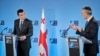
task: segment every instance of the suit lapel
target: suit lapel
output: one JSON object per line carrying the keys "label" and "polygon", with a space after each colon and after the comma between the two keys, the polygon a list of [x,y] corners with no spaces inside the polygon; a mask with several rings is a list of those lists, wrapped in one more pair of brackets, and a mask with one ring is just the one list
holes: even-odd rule
{"label": "suit lapel", "polygon": [[88,23],[85,28],[85,31],[89,25],[91,22],[91,20],[92,22],[94,18],[92,16],[92,18]]}
{"label": "suit lapel", "polygon": [[19,22],[20,20],[18,18],[17,24],[17,28],[20,33]]}

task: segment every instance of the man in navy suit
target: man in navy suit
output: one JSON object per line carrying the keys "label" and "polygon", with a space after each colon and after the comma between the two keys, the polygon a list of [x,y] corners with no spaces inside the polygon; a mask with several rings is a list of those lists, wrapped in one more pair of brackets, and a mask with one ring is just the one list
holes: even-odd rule
{"label": "man in navy suit", "polygon": [[85,30],[81,30],[83,29],[75,25],[70,25],[70,28],[74,30],[76,30],[76,34],[81,35],[79,36],[83,36],[92,42],[92,44],[90,44],[84,43],[84,52],[85,56],[97,56],[98,51],[99,53],[98,39],[98,24],[95,19],[92,15],[92,10],[89,6],[85,6],[87,7],[82,8],[82,15],[86,21],[86,23]]}
{"label": "man in navy suit", "polygon": [[29,56],[29,52],[31,47],[31,42],[30,38],[33,34],[33,30],[32,21],[28,19],[25,17],[25,13],[23,9],[20,9],[17,11],[18,19],[15,20],[14,25],[14,29],[13,34],[17,35],[18,37],[18,41],[17,52],[17,56]]}

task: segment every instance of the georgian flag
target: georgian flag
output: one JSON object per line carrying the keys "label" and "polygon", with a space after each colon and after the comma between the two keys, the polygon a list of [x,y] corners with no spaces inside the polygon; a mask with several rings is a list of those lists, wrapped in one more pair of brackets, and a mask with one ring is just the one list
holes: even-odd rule
{"label": "georgian flag", "polygon": [[46,34],[45,22],[44,13],[44,9],[42,9],[42,13],[41,24],[40,32],[39,41],[39,56],[48,56],[48,49],[46,41],[47,33]]}

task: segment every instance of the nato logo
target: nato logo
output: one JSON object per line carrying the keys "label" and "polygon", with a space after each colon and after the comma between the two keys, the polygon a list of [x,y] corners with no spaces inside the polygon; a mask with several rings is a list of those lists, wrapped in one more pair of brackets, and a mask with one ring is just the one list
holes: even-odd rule
{"label": "nato logo", "polygon": [[38,43],[38,37],[35,37],[30,39],[33,41],[31,42]]}
{"label": "nato logo", "polygon": [[5,21],[4,20],[0,20],[0,25],[4,25],[5,23]]}
{"label": "nato logo", "polygon": [[6,42],[7,44],[11,44],[11,42],[12,44],[11,39],[7,39]]}
{"label": "nato logo", "polygon": [[49,41],[50,39],[50,43],[55,44],[57,44],[57,38],[50,38]]}
{"label": "nato logo", "polygon": [[69,44],[69,48],[74,48],[75,44],[74,42],[70,42]]}
{"label": "nato logo", "polygon": [[74,23],[77,27],[79,23],[79,21],[78,20],[74,20]]}
{"label": "nato logo", "polygon": [[58,21],[56,20],[51,20],[50,23],[52,26],[57,26],[58,25]]}
{"label": "nato logo", "polygon": [[33,25],[38,26],[38,20],[34,20],[33,23]]}
{"label": "nato logo", "polygon": [[61,37],[66,37],[66,35],[68,35],[67,31],[69,30],[64,29],[66,30],[60,30],[60,33]]}

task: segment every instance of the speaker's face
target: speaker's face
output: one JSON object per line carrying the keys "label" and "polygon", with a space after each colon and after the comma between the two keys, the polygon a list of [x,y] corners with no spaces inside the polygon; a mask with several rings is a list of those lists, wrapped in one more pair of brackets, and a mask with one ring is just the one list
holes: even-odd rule
{"label": "speaker's face", "polygon": [[87,11],[83,9],[81,13],[84,19],[87,19],[88,17]]}
{"label": "speaker's face", "polygon": [[19,13],[18,17],[20,17],[18,18],[22,20],[25,19],[25,14],[26,13],[23,12]]}

